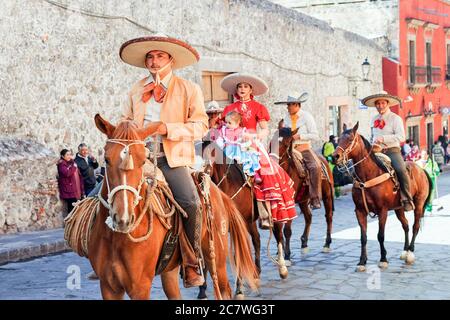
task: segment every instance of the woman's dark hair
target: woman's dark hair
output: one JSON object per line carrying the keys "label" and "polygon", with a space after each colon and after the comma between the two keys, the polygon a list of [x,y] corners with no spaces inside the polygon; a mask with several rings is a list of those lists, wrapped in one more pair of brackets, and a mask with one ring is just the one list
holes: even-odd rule
{"label": "woman's dark hair", "polygon": [[63,158],[67,152],[71,151],[67,149],[63,149],[60,151],[60,155],[62,159]]}

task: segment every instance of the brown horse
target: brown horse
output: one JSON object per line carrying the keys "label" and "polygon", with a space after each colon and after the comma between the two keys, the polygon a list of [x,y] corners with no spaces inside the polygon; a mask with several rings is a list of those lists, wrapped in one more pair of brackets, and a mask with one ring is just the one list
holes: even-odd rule
{"label": "brown horse", "polygon": [[[149,299],[153,280],[156,274],[156,268],[165,237],[168,231],[158,218],[153,219],[150,213],[143,211],[147,188],[147,183],[143,176],[143,167],[146,156],[143,140],[157,129],[155,125],[140,129],[134,122],[124,121],[114,126],[96,114],[95,119],[96,127],[108,137],[105,148],[106,172],[101,197],[108,200],[106,205],[102,202],[94,223],[88,245],[90,262],[100,281],[102,295],[104,299],[122,299],[125,293],[132,299]],[[210,192],[211,205],[213,217],[211,231],[207,229],[206,213],[203,214],[202,247],[207,269],[211,272],[211,268],[215,263],[218,279],[218,285],[214,291],[216,298],[232,298],[226,270],[226,259],[228,255],[236,271],[251,287],[255,287],[254,280],[256,270],[252,260],[244,222],[231,199],[218,189],[215,185],[211,183]],[[177,247],[171,260],[161,275],[163,290],[169,299],[181,299],[178,279],[181,253]],[[210,253],[209,232],[213,233],[215,258]],[[126,158],[132,162],[133,166],[124,167],[122,162]],[[109,216],[111,224],[109,228],[104,222]],[[231,236],[230,250],[228,246],[228,231]],[[143,241],[131,241],[141,237]]]}
{"label": "brown horse", "polygon": [[[279,164],[288,174],[294,182],[295,196],[298,204],[304,216],[305,221],[305,225],[303,233],[301,237],[301,243],[302,253],[306,253],[309,251],[308,242],[312,218],[312,214],[309,205],[309,187],[305,183],[305,179],[301,177],[297,169],[292,156],[293,140],[293,136],[297,133],[298,129],[291,133],[290,137],[283,137],[279,145]],[[326,169],[329,180],[326,176],[321,181],[322,200],[325,208],[325,216],[327,224],[326,240],[322,251],[326,253],[331,252],[330,245],[332,241],[331,237],[334,205],[334,186],[332,173],[327,161],[323,156],[316,154]],[[283,239],[283,233],[285,237],[285,260],[290,261],[291,250],[290,249],[290,238],[292,233],[291,228],[291,220],[284,227],[283,232],[278,227],[274,228],[275,237]]]}
{"label": "brown horse", "polygon": [[[415,206],[413,232],[411,243],[409,243],[409,226],[400,202],[400,193],[393,180],[380,166],[374,152],[374,148],[364,137],[357,133],[359,122],[353,128],[344,132],[339,140],[339,144],[333,155],[334,162],[352,173],[354,184],[352,191],[352,195],[355,206],[355,212],[361,231],[361,257],[356,271],[364,271],[367,260],[367,215],[371,212],[378,216],[379,225],[378,238],[381,254],[379,266],[385,269],[388,265],[384,243],[384,231],[388,210],[394,210],[403,227],[405,238],[404,249],[400,258],[410,264],[414,262],[414,243],[420,227],[420,220],[423,216],[426,203],[430,200],[431,182],[425,171],[412,162],[407,162],[408,172],[411,180],[410,187]],[[349,164],[351,159],[354,164]]]}
{"label": "brown horse", "polygon": [[[258,275],[258,279],[261,271],[260,258],[260,235],[256,223],[258,218],[258,214],[252,190],[245,177],[234,161],[227,159],[220,148],[214,142],[204,141],[202,145],[202,150],[205,162],[206,160],[205,172],[211,176],[211,180],[226,194],[233,200],[246,224],[247,230],[251,237],[254,250],[254,260]],[[238,277],[236,287],[235,296],[239,298],[243,297],[242,283]],[[199,290],[198,299],[205,299],[206,282]]]}

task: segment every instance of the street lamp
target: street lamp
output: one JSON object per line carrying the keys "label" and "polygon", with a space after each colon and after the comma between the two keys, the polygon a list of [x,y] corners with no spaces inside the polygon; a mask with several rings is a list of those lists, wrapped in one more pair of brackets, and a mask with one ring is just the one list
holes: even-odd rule
{"label": "street lamp", "polygon": [[363,62],[361,66],[362,66],[363,79],[364,81],[368,81],[368,73],[369,75],[371,65],[370,64],[368,61],[368,58],[366,57],[364,62]]}

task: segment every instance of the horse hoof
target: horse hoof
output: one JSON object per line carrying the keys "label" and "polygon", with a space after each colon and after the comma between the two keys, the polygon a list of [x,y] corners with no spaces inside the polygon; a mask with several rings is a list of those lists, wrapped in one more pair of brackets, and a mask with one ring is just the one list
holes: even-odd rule
{"label": "horse hoof", "polygon": [[207,300],[209,299],[205,296],[206,297],[197,297],[197,300]]}
{"label": "horse hoof", "polygon": [[285,260],[285,263],[286,267],[291,267],[292,265],[292,264],[291,260]]}
{"label": "horse hoof", "polygon": [[414,264],[415,260],[415,256],[413,252],[409,251],[408,252],[405,260],[406,264],[410,265]]}
{"label": "horse hoof", "polygon": [[302,248],[301,251],[302,254],[308,254],[310,250],[309,247],[304,247],[306,248]]}
{"label": "horse hoof", "polygon": [[240,293],[235,295],[235,300],[244,300],[245,298],[244,294]]}
{"label": "horse hoof", "polygon": [[379,265],[379,268],[383,269],[387,269],[388,267],[388,262],[379,262],[378,267]]}
{"label": "horse hoof", "polygon": [[286,279],[288,276],[288,271],[286,267],[284,266],[283,266],[279,268],[279,274],[281,278],[282,279]]}
{"label": "horse hoof", "polygon": [[356,269],[356,272],[364,272],[366,271],[366,267],[363,265],[358,265]]}
{"label": "horse hoof", "polygon": [[406,260],[407,255],[407,251],[402,251],[401,255],[400,256],[401,261],[402,260]]}
{"label": "horse hoof", "polygon": [[331,252],[331,248],[327,247],[323,247],[322,252],[325,253],[330,253]]}

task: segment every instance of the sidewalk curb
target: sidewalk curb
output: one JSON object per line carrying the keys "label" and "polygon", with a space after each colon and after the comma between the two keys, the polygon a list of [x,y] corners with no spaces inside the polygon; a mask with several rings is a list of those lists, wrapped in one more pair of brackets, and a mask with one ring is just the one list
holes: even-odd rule
{"label": "sidewalk curb", "polygon": [[[63,238],[45,240],[43,241],[39,241],[39,236],[44,233],[48,234],[49,231],[27,233],[26,236],[29,237],[31,233],[36,238],[31,238],[27,241],[23,242],[36,242],[36,244],[14,245],[8,245],[8,243],[2,242],[2,238],[0,235],[0,244],[7,248],[0,248],[0,266],[13,262],[18,262],[48,255],[49,254],[53,254],[71,251],[71,249]],[[5,235],[5,238],[15,236],[13,237],[19,238],[19,243],[20,241],[21,234],[16,234],[14,235]]]}

